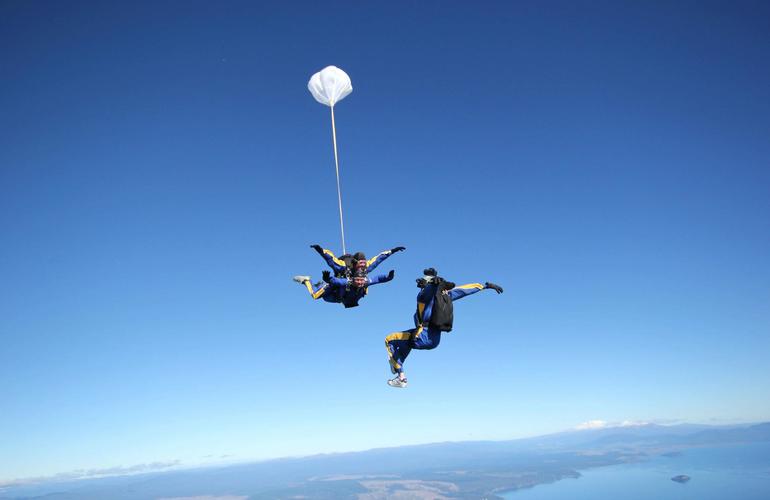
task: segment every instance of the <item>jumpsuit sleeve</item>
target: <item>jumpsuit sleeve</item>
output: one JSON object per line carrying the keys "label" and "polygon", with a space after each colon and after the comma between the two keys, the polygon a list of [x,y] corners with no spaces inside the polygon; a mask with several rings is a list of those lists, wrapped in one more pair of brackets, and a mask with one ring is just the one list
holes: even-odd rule
{"label": "jumpsuit sleeve", "polygon": [[329,282],[330,286],[334,287],[338,287],[345,288],[348,286],[348,281],[346,278],[342,278],[332,277]]}
{"label": "jumpsuit sleeve", "polygon": [[321,254],[321,255],[327,263],[336,273],[341,272],[345,270],[345,262],[338,258],[330,250],[323,248]]}
{"label": "jumpsuit sleeve", "polygon": [[367,261],[367,273],[372,271],[380,264],[389,257],[392,253],[389,249],[380,253]]}
{"label": "jumpsuit sleeve", "polygon": [[376,276],[369,278],[369,281],[368,286],[384,283],[391,281],[394,278],[390,278],[387,274],[381,274]]}
{"label": "jumpsuit sleeve", "polygon": [[479,283],[470,283],[472,284],[461,285],[454,288],[448,291],[449,294],[452,301],[458,300],[469,295],[476,293],[482,290],[486,287]]}

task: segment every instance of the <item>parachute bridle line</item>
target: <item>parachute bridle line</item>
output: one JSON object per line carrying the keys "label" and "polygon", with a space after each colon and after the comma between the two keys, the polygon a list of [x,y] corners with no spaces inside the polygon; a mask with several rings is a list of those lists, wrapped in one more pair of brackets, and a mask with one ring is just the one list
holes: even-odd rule
{"label": "parachute bridle line", "polygon": [[336,130],[334,114],[334,105],[330,105],[331,111],[331,118],[332,124],[333,140],[335,163],[336,177],[338,198],[339,212],[341,235],[343,256],[346,253],[343,215],[340,184],[339,167],[336,136]]}

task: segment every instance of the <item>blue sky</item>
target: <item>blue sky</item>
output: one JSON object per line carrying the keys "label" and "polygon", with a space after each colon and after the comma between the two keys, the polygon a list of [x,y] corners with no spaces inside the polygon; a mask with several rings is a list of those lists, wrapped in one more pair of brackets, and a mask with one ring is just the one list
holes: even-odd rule
{"label": "blue sky", "polygon": [[[770,419],[770,90],[770,9],[764,2],[529,2],[391,2],[384,5],[245,2],[3,2],[0,6],[0,356],[0,480],[162,461],[243,460],[448,440],[513,438],[561,430],[591,420],[732,422]],[[408,248],[381,266],[397,270],[394,282],[376,287],[357,310],[314,301],[290,276],[321,273],[322,261],[307,245],[340,246],[328,109],[315,102],[305,88],[310,75],[331,63],[350,73],[355,90],[336,109],[348,249],[373,253],[401,244]],[[434,352],[413,352],[405,365],[411,387],[397,391],[386,386],[385,334],[411,326],[418,274],[429,265],[456,282],[495,281],[507,289],[504,295],[484,291],[457,304],[455,328]]]}

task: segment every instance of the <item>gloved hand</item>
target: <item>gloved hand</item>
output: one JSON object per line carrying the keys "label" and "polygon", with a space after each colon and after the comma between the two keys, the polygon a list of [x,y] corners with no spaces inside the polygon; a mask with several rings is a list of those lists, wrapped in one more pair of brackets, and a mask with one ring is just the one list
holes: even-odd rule
{"label": "gloved hand", "polygon": [[486,282],[485,284],[485,288],[493,289],[494,290],[499,294],[503,293],[503,288],[498,285],[494,284],[495,283]]}
{"label": "gloved hand", "polygon": [[323,254],[323,250],[321,246],[317,244],[313,244],[315,245],[311,245],[310,247],[317,251],[319,254]]}
{"label": "gloved hand", "polygon": [[389,281],[393,279],[395,274],[394,270],[390,270],[388,274],[387,275],[387,280]]}
{"label": "gloved hand", "polygon": [[322,280],[327,283],[330,283],[331,279],[331,274],[329,270],[324,270],[322,273]]}
{"label": "gloved hand", "polygon": [[391,253],[394,253],[405,250],[405,247],[401,246],[397,246],[399,247],[395,247],[390,250]]}

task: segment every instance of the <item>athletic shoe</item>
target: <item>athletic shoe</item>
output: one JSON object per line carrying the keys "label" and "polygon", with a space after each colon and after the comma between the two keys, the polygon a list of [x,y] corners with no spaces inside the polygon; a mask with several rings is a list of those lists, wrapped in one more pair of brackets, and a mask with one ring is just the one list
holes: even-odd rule
{"label": "athletic shoe", "polygon": [[407,386],[407,380],[405,379],[401,379],[397,376],[392,379],[389,379],[387,382],[388,385],[392,387],[399,388],[406,388]]}
{"label": "athletic shoe", "polygon": [[305,284],[303,283],[308,282],[311,280],[310,276],[305,276],[300,275],[298,276],[293,277],[293,278],[294,281],[300,284]]}

